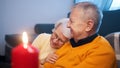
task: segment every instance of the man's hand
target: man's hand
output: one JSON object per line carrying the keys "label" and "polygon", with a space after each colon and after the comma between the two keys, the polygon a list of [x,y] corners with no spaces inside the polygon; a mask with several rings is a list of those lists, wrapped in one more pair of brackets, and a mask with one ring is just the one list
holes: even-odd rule
{"label": "man's hand", "polygon": [[58,57],[55,53],[51,53],[50,55],[49,53],[45,60],[45,62],[48,62],[54,64],[52,63],[56,63],[55,62],[58,58]]}

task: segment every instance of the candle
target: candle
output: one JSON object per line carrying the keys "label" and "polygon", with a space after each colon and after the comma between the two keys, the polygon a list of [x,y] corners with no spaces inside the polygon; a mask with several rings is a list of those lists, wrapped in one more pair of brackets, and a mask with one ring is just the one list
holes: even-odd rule
{"label": "candle", "polygon": [[23,39],[22,37],[23,41],[23,44],[21,44],[16,47],[12,49],[12,68],[38,68],[39,61],[38,60],[38,53],[39,55],[38,51],[39,53],[38,49],[34,48],[36,47],[31,46],[31,44],[28,44],[28,42],[27,33],[25,32],[23,32]]}

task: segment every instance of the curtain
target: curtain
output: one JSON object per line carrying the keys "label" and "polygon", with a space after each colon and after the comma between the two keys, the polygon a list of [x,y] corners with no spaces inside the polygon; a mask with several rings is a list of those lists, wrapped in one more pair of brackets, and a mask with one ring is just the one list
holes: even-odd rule
{"label": "curtain", "polygon": [[75,0],[75,3],[86,1],[92,2],[93,3],[97,5],[100,9],[104,11],[108,11],[111,5],[113,0]]}

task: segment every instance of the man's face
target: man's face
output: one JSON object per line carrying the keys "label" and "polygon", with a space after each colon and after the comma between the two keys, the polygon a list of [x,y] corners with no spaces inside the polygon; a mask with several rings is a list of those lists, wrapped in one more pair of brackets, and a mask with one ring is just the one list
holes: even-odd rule
{"label": "man's face", "polygon": [[69,21],[67,26],[69,27],[67,28],[70,28],[72,36],[73,36],[73,38],[77,40],[82,39],[82,38],[86,33],[86,29],[87,25],[84,20],[83,17],[84,19],[83,15],[84,16],[82,12],[82,9],[80,13],[80,9],[78,12],[78,9],[73,9],[70,15],[70,21]]}
{"label": "man's face", "polygon": [[52,34],[50,41],[51,48],[52,47],[57,49],[63,46],[61,45],[65,45],[64,44],[67,40],[67,38],[62,34],[61,29],[61,25],[57,27]]}

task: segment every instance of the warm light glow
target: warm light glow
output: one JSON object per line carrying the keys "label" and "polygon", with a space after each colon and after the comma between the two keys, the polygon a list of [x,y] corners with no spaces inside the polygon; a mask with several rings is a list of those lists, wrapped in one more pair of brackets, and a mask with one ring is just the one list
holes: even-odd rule
{"label": "warm light glow", "polygon": [[24,48],[27,48],[28,44],[27,46],[28,42],[28,37],[26,32],[23,32],[22,39],[24,46],[23,44]]}

